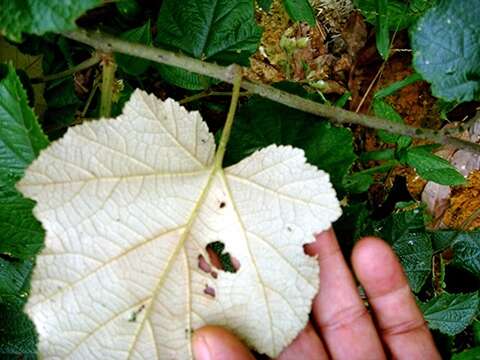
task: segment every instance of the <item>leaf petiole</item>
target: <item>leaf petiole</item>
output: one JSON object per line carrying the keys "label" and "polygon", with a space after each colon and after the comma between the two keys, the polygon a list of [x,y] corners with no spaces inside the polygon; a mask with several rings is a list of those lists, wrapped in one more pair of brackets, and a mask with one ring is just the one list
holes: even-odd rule
{"label": "leaf petiole", "polygon": [[[204,98],[212,96],[232,96],[232,92],[215,91],[207,90],[206,90],[188,97],[186,97],[178,101],[181,105],[191,102],[199,100],[203,98]],[[239,96],[246,96],[250,95],[250,93],[246,91],[244,92],[240,92]]]}
{"label": "leaf petiole", "polygon": [[97,64],[101,59],[97,52],[94,52],[91,57],[73,67],[58,73],[52,74],[37,78],[32,78],[32,84],[42,83],[64,78],[68,76],[89,68]]}
{"label": "leaf petiole", "polygon": [[230,135],[237,106],[240,94],[240,90],[242,81],[242,68],[237,65],[232,65],[232,71],[234,74],[233,81],[233,85],[232,96],[230,105],[225,124],[222,133],[218,148],[215,157],[214,169],[221,169],[223,160],[225,154],[226,148]]}
{"label": "leaf petiole", "polygon": [[115,78],[116,65],[112,54],[104,54],[102,61],[102,73],[101,96],[100,109],[99,113],[100,117],[104,117],[107,118],[111,116],[111,112],[113,91],[113,86]]}
{"label": "leaf petiole", "polygon": [[384,164],[374,167],[355,173],[356,175],[359,174],[365,174],[365,175],[385,172],[389,170],[393,167],[400,164],[397,160],[389,160],[391,161],[386,161]]}

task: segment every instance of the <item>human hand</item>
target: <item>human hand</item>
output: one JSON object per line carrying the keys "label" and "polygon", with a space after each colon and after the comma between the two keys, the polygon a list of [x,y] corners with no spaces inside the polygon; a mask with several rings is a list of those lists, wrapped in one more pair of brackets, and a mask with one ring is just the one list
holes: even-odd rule
{"label": "human hand", "polygon": [[[365,289],[373,314],[368,312],[360,296],[352,274],[344,259],[332,229],[316,236],[316,242],[306,245],[306,252],[310,255],[317,255],[320,266],[320,290],[314,300],[311,320],[306,327],[297,337],[279,356],[279,360],[300,359],[383,359],[387,358],[402,359],[440,359],[432,338],[421,313],[416,304],[400,264],[389,246],[380,239],[370,237],[360,240],[356,245],[352,254],[352,264],[356,276]],[[247,347],[228,331],[216,326],[207,326],[195,331],[193,347],[196,360],[244,360],[255,359]]]}

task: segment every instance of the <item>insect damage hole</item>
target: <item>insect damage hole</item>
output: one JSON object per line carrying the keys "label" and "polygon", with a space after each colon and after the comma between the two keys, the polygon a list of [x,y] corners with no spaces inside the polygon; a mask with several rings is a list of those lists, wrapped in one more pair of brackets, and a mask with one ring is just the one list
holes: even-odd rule
{"label": "insect damage hole", "polygon": [[229,253],[224,253],[225,245],[223,242],[219,241],[209,243],[206,247],[207,253],[209,257],[210,263],[216,268],[222,271],[236,273],[240,267],[240,261],[234,257]]}
{"label": "insect damage hole", "polygon": [[145,305],[143,304],[136,310],[135,310],[132,312],[128,321],[131,322],[136,322],[137,318],[138,315],[145,309]]}

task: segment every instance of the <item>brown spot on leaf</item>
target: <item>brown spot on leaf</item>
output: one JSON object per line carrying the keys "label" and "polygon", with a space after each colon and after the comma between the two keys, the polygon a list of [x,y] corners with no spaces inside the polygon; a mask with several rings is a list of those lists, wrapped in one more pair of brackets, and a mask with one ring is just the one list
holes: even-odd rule
{"label": "brown spot on leaf", "polygon": [[212,286],[211,288],[207,283],[205,286],[205,288],[203,292],[207,295],[212,296],[210,297],[215,298],[215,290]]}
{"label": "brown spot on leaf", "polygon": [[207,273],[210,273],[212,270],[210,265],[205,259],[203,256],[204,255],[199,255],[198,258],[198,267],[203,271]]}

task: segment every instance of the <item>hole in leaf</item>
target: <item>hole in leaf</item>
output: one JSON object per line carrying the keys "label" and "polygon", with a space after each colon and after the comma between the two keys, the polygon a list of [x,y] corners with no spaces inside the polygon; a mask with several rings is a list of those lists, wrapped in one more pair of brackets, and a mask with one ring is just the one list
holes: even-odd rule
{"label": "hole in leaf", "polygon": [[138,315],[145,309],[145,305],[143,303],[138,309],[132,312],[128,321],[131,322],[136,322],[137,318]]}
{"label": "hole in leaf", "polygon": [[312,242],[306,243],[302,245],[303,249],[305,255],[307,255],[311,257],[315,257],[316,256],[315,245],[316,240],[315,238]]}
{"label": "hole in leaf", "polygon": [[208,244],[206,248],[207,252],[209,256],[210,262],[214,267],[220,270],[233,273],[237,272],[240,267],[240,262],[234,257],[230,255],[230,253],[223,253],[225,246],[221,241],[216,241]]}
{"label": "hole in leaf", "polygon": [[219,206],[219,208],[224,208],[226,205],[226,203],[222,201]]}
{"label": "hole in leaf", "polygon": [[205,286],[205,288],[203,292],[207,295],[212,296],[210,297],[215,298],[215,290],[212,286],[211,288],[207,283]]}

